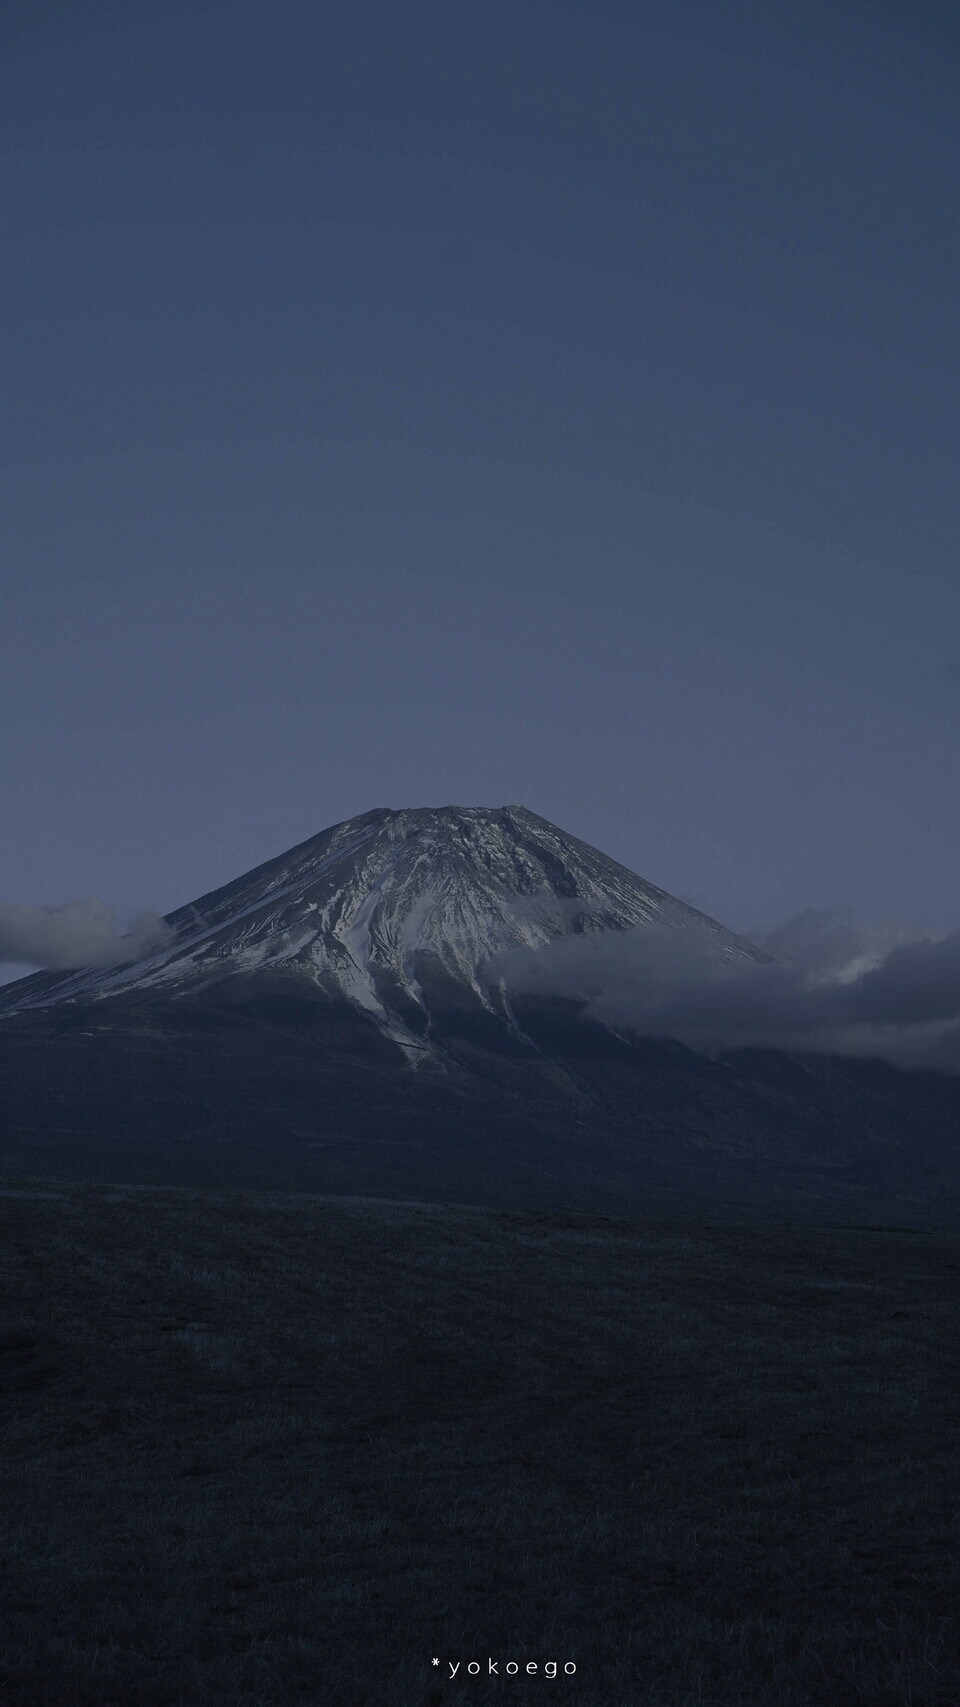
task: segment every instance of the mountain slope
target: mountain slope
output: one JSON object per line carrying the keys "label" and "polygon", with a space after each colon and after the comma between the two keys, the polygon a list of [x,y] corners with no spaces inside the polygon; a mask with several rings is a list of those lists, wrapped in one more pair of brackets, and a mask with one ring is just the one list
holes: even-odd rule
{"label": "mountain slope", "polygon": [[742,1049],[711,1060],[669,1039],[625,1036],[586,1016],[587,997],[575,988],[506,996],[494,958],[585,933],[619,933],[656,924],[720,960],[766,958],[724,928],[522,807],[371,812],[332,828],[167,917],[164,943],[127,965],[37,974],[0,990],[0,1173],[165,1184],[217,1185],[612,1213],[960,1225],[960,1076],[900,1071],[880,1063]]}
{"label": "mountain slope", "polygon": [[488,1017],[518,1030],[506,993],[489,962],[510,949],[539,947],[572,933],[627,930],[653,921],[695,935],[719,956],[763,958],[758,951],[713,921],[521,806],[499,808],[379,809],[340,824],[166,917],[167,939],[150,954],[127,965],[34,976],[0,991],[0,1015],[71,1002],[133,996],[172,999],[214,991],[228,980],[280,972],[300,989],[358,1009],[415,1059],[439,1015],[450,1010]]}

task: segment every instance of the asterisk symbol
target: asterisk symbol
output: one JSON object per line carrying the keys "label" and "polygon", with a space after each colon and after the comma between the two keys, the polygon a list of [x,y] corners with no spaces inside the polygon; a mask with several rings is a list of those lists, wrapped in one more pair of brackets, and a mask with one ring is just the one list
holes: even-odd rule
{"label": "asterisk symbol", "polygon": [[431,1662],[433,1666],[438,1666],[440,1662],[438,1658],[433,1658]]}

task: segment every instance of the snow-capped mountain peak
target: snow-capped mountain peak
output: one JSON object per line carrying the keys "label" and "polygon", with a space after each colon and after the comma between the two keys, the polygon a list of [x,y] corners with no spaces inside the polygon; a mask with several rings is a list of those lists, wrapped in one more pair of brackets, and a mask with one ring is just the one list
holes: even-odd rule
{"label": "snow-capped mountain peak", "polygon": [[490,963],[513,949],[533,950],[576,932],[624,931],[656,921],[694,932],[724,957],[761,958],[750,944],[527,809],[519,805],[496,808],[377,809],[337,825],[166,917],[163,944],[127,964],[63,973],[37,973],[0,992],[0,1013],[125,995],[176,998],[207,991],[239,976],[274,971],[367,1014],[389,1037],[416,1050],[438,1005],[471,1007],[509,1018],[506,998]]}

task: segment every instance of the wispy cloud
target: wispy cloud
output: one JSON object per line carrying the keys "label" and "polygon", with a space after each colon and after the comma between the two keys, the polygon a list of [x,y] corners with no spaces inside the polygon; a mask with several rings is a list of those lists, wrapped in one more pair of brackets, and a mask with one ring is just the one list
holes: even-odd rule
{"label": "wispy cloud", "polygon": [[65,905],[33,907],[0,902],[0,962],[8,961],[30,966],[61,970],[132,962],[165,940],[170,930],[160,916],[148,909],[137,914],[122,933],[116,927],[113,910],[94,897]]}
{"label": "wispy cloud", "polygon": [[751,934],[751,942],[770,958],[762,961],[724,953],[723,942],[683,922],[656,923],[624,932],[590,931],[561,939],[541,950],[519,950],[498,958],[494,968],[514,994],[555,994],[580,998],[585,1016],[640,1035],[671,1036],[705,1053],[750,1045],[881,1056],[897,1064],[960,1071],[960,930],[924,934],[891,924],[856,926],[840,911],[800,913],[772,931]]}

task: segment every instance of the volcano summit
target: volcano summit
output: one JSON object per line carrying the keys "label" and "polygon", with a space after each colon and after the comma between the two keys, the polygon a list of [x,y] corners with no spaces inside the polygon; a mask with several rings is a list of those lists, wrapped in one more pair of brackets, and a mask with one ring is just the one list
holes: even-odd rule
{"label": "volcano summit", "polygon": [[[603,1023],[570,968],[598,962],[579,952],[634,939],[726,968],[768,960],[753,945],[521,806],[372,811],[341,823],[166,917],[150,950],[131,939],[126,962],[34,974],[0,990],[0,1120],[7,1173],[162,1184],[221,1185],[565,1210],[960,1225],[960,1076],[900,1070],[877,1062],[752,1047],[708,1057],[668,1037],[640,1036]],[[538,983],[504,975],[519,959],[554,970]]]}
{"label": "volcano summit", "polygon": [[572,934],[628,930],[657,920],[724,958],[764,959],[757,950],[718,924],[521,806],[499,808],[377,809],[331,828],[165,918],[163,945],[125,965],[55,974],[39,973],[0,994],[0,1014],[117,997],[174,1000],[201,995],[235,1001],[259,988],[349,1006],[415,1057],[443,1017],[455,1014],[518,1029],[497,961],[513,949],[535,950]]}

